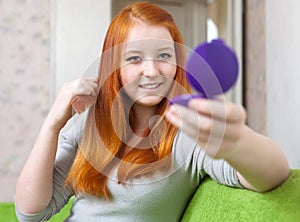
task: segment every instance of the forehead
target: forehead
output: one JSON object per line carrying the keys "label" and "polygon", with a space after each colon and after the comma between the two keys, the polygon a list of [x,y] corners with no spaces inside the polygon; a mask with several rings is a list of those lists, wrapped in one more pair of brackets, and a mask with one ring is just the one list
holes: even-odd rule
{"label": "forehead", "polygon": [[172,37],[169,31],[166,27],[158,25],[150,25],[146,23],[138,21],[133,27],[131,27],[128,33],[128,35],[126,39],[127,42],[139,40],[148,39],[160,39],[164,40],[173,41]]}
{"label": "forehead", "polygon": [[129,30],[128,35],[124,43],[125,44],[125,48],[135,48],[137,47],[143,49],[141,48],[164,47],[174,47],[174,44],[173,39],[169,31],[166,27],[157,25],[150,25],[143,22],[138,22]]}

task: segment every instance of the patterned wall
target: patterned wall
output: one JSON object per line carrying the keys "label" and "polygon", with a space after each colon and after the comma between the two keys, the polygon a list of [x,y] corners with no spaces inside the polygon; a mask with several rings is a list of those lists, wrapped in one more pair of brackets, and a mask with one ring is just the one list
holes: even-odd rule
{"label": "patterned wall", "polygon": [[40,127],[48,111],[50,100],[51,77],[50,72],[50,7],[51,9],[50,0],[0,0],[0,136],[1,140],[0,153],[0,202],[12,201],[15,189],[16,180],[29,153],[32,147]]}

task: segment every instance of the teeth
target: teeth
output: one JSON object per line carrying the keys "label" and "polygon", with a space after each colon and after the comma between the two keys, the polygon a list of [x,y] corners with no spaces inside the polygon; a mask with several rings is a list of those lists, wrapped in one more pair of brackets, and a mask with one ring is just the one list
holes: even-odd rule
{"label": "teeth", "polygon": [[149,89],[153,89],[159,86],[159,84],[144,84],[146,85],[141,85],[142,88]]}

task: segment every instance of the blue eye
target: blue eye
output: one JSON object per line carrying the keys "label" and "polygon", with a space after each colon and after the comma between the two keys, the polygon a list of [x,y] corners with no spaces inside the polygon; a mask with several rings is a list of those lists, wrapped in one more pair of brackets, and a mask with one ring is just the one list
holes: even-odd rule
{"label": "blue eye", "polygon": [[166,60],[172,57],[173,56],[168,53],[161,53],[158,57],[159,60]]}
{"label": "blue eye", "polygon": [[133,64],[136,64],[142,61],[142,58],[138,56],[132,56],[128,58],[127,57],[126,61]]}

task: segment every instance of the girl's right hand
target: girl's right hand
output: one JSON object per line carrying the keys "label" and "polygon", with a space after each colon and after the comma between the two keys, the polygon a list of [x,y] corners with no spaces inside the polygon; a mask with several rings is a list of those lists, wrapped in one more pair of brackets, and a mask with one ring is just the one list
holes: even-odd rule
{"label": "girl's right hand", "polygon": [[[72,103],[74,106],[77,100],[77,106],[78,106],[78,100],[80,100],[79,105],[83,106],[86,108],[92,106],[96,101],[98,93],[98,81],[97,77],[84,77],[64,84],[61,90],[56,98],[54,103],[50,110],[46,120],[51,128],[56,131],[59,132],[66,123],[72,116],[73,112],[72,111]],[[77,110],[83,111],[77,107]],[[89,104],[82,104],[87,103]]]}

